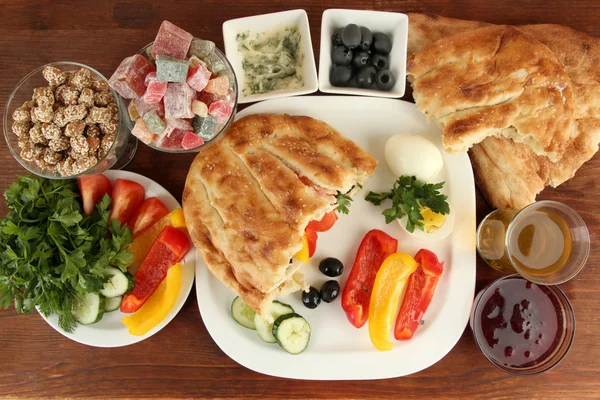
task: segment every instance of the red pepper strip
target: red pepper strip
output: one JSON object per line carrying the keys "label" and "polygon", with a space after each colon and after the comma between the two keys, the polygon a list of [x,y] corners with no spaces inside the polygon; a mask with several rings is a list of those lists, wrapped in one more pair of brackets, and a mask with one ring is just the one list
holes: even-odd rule
{"label": "red pepper strip", "polygon": [[309,257],[313,256],[316,250],[317,239],[318,237],[317,232],[313,230],[309,226],[305,229],[305,233],[307,237],[309,252]]}
{"label": "red pepper strip", "polygon": [[394,335],[397,340],[407,340],[412,338],[419,324],[431,301],[439,279],[443,271],[443,267],[444,263],[439,261],[436,255],[428,250],[420,249],[415,256],[415,259],[419,265],[418,269],[409,277],[408,287],[401,306],[396,322],[394,330]]}
{"label": "red pepper strip", "polygon": [[121,312],[130,313],[137,311],[152,294],[166,276],[169,268],[181,260],[189,250],[191,246],[189,240],[184,232],[171,226],[167,226],[162,231],[154,243],[135,275],[136,284],[131,293],[124,295],[120,308]]}
{"label": "red pepper strip", "polygon": [[361,242],[352,268],[342,294],[342,306],[351,324],[357,328],[362,327],[368,319],[371,294],[377,273],[384,260],[397,250],[398,241],[380,230],[375,229],[368,232]]}
{"label": "red pepper strip", "polygon": [[334,210],[332,210],[324,215],[322,219],[318,221],[310,221],[306,229],[310,229],[316,232],[324,232],[330,229],[334,224],[337,221],[338,217]]}

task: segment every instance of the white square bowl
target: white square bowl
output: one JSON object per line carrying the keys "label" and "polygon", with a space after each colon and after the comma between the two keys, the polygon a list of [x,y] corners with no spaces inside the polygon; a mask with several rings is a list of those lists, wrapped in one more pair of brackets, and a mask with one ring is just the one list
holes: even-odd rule
{"label": "white square bowl", "polygon": [[[222,29],[226,56],[232,65],[236,76],[239,90],[239,98],[238,103],[245,103],[254,102],[277,98],[313,93],[318,90],[318,79],[311,38],[308,17],[306,11],[301,9],[287,11],[229,20],[223,23]],[[238,33],[248,30],[255,33],[262,33],[276,28],[291,25],[297,25],[301,35],[301,51],[304,55],[303,70],[303,78],[304,84],[303,88],[277,91],[253,95],[245,95],[243,92],[245,76],[242,66],[242,59],[237,50],[236,37]]]}
{"label": "white square bowl", "polygon": [[[408,16],[402,13],[343,9],[327,9],[322,14],[319,66],[319,91],[328,93],[394,98],[400,98],[405,94],[406,77],[407,42],[408,36]],[[369,28],[373,33],[380,32],[387,34],[392,42],[392,50],[389,55],[390,69],[396,79],[394,87],[389,91],[383,91],[350,87],[341,87],[333,86],[330,82],[330,72],[333,66],[331,57],[332,51],[332,36],[336,30],[350,23]]]}

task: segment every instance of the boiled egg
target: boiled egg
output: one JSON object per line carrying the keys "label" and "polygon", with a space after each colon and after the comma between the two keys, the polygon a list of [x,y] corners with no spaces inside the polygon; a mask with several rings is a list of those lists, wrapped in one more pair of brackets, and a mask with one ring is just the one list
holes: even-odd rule
{"label": "boiled egg", "polygon": [[420,207],[420,212],[424,219],[420,221],[423,223],[423,230],[420,230],[419,227],[415,227],[414,231],[410,232],[406,229],[407,215],[397,220],[401,227],[412,236],[421,240],[432,240],[434,241],[443,239],[453,232],[454,224],[454,214],[452,211],[452,207],[450,204],[450,213],[446,215],[436,213],[427,207]]}
{"label": "boiled egg", "polygon": [[443,159],[440,151],[435,144],[422,136],[409,134],[397,134],[388,139],[385,145],[385,158],[389,167],[397,178],[403,175],[414,176],[420,181],[428,183],[440,172],[443,166]]}

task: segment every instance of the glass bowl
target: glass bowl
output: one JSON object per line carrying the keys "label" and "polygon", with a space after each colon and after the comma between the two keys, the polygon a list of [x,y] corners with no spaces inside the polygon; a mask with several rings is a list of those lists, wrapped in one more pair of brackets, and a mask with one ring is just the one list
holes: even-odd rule
{"label": "glass bowl", "polygon": [[81,68],[86,68],[90,70],[94,79],[100,79],[108,83],[107,79],[95,69],[81,63],[65,61],[47,64],[40,67],[27,74],[17,85],[8,98],[4,112],[3,123],[5,140],[12,155],[25,169],[36,175],[52,179],[66,179],[73,178],[83,175],[91,175],[100,173],[111,168],[119,169],[124,167],[133,157],[137,148],[137,139],[130,132],[132,126],[125,107],[119,96],[111,89],[111,91],[117,100],[119,115],[119,122],[115,141],[102,159],[88,169],[77,174],[66,176],[38,166],[35,161],[26,161],[20,156],[21,150],[18,144],[19,137],[11,131],[13,120],[12,115],[15,110],[31,99],[35,88],[50,86],[41,73],[48,65],[64,71],[75,71]]}
{"label": "glass bowl", "polygon": [[497,368],[507,373],[515,375],[534,375],[550,370],[560,363],[568,353],[572,345],[576,330],[575,315],[570,301],[558,286],[548,285],[538,285],[527,280],[518,274],[513,274],[498,279],[479,292],[474,301],[470,318],[470,324],[477,346],[486,358]]}
{"label": "glass bowl", "polygon": [[[201,148],[209,143],[217,140],[229,127],[234,121],[237,109],[238,101],[238,85],[234,70],[231,64],[222,51],[215,47],[215,53],[221,61],[225,64],[226,68],[234,78],[233,81],[233,86],[230,90],[232,99],[232,112],[226,122],[217,124],[217,129],[218,133],[211,139],[206,141],[201,145],[195,148],[189,149],[172,149],[160,147],[159,145],[154,142],[146,143],[149,147],[159,151],[171,153],[185,153],[198,152]],[[147,58],[151,58],[147,55],[151,51],[152,41],[137,53]]]}

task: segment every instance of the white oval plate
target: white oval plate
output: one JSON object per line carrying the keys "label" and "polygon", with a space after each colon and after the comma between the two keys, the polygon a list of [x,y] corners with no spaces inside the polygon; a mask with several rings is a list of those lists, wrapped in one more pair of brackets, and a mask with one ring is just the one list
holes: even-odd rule
{"label": "white oval plate", "polygon": [[[128,328],[120,321],[127,315],[118,310],[106,313],[99,322],[91,325],[78,325],[72,333],[64,332],[58,325],[58,316],[54,314],[47,317],[40,314],[50,326],[66,337],[82,344],[97,347],[117,347],[130,345],[146,339],[155,334],[167,325],[177,314],[185,302],[191,290],[194,280],[194,273],[197,255],[197,251],[191,249],[181,263],[182,269],[182,284],[176,303],[165,318],[156,326],[143,336],[135,336],[128,333]],[[171,211],[182,206],[164,187],[148,178],[132,172],[116,170],[110,170],[103,173],[113,184],[116,179],[127,179],[140,183],[146,189],[146,197],[156,197]]]}
{"label": "white oval plate", "polygon": [[263,343],[255,332],[238,325],[230,315],[230,305],[235,296],[211,274],[200,259],[197,265],[197,296],[202,318],[210,334],[220,348],[231,358],[245,367],[264,374],[289,378],[319,380],[350,380],[392,378],[411,374],[433,365],[448,353],[459,339],[467,324],[474,295],[476,263],[475,238],[475,189],[471,165],[467,154],[451,156],[443,152],[445,167],[436,180],[444,180],[455,217],[454,231],[450,236],[438,242],[420,241],[412,237],[395,222],[387,225],[381,213],[385,207],[376,207],[363,199],[369,191],[388,191],[395,179],[385,162],[383,146],[389,137],[397,133],[420,134],[431,140],[442,150],[441,133],[437,126],[428,123],[412,103],[389,99],[361,97],[310,96],[266,101],[249,107],[238,114],[238,118],[255,113],[283,113],[305,115],[325,121],[373,155],[380,164],[362,191],[355,195],[348,215],[342,215],[331,230],[318,235],[317,249],[310,264],[300,269],[307,275],[307,282],[318,288],[329,278],[318,272],[318,261],[329,256],[339,258],[345,266],[344,274],[338,280],[342,288],[350,271],[360,242],[368,231],[375,228],[385,231],[399,241],[398,250],[413,255],[422,247],[433,250],[445,264],[444,272],[440,280],[432,302],[424,317],[424,321],[410,341],[400,342],[392,339],[395,346],[392,351],[380,352],[371,344],[367,324],[358,330],[349,323],[338,299],[331,304],[323,303],[312,311],[302,305],[299,292],[280,300],[289,304],[311,324],[312,334],[310,344],[305,352],[296,356],[288,355],[280,346]]}

